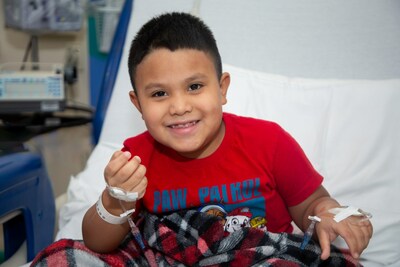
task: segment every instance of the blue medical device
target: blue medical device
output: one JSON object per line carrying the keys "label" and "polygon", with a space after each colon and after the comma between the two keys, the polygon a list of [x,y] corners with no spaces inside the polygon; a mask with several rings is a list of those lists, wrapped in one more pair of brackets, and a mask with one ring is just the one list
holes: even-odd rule
{"label": "blue medical device", "polygon": [[51,184],[40,155],[30,152],[19,152],[0,156],[0,222],[4,222],[3,226],[5,250],[5,261],[9,258],[18,250],[22,243],[26,240],[27,248],[27,261],[31,261],[36,255],[39,252],[53,241],[55,221],[55,202]]}

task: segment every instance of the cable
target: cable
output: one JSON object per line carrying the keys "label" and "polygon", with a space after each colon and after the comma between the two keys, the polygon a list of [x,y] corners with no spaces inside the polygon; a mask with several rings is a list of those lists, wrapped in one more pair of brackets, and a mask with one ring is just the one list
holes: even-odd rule
{"label": "cable", "polygon": [[[0,132],[3,132],[3,137],[8,140],[0,140],[1,141],[11,141],[15,140],[20,141],[26,141],[35,136],[57,130],[63,128],[73,127],[83,125],[88,123],[92,123],[93,119],[94,109],[88,106],[82,106],[74,104],[67,104],[62,112],[44,113],[6,114],[1,114]],[[84,114],[68,114],[68,110],[80,112]]]}
{"label": "cable", "polygon": [[20,70],[25,70],[25,64],[27,61],[30,51],[32,47],[32,36],[29,40],[27,47],[26,47],[23,59],[22,64],[20,68]]}
{"label": "cable", "polygon": [[83,106],[73,105],[67,104],[65,107],[65,109],[68,109],[73,110],[86,112],[90,114],[90,115],[94,114],[95,109],[89,106]]}

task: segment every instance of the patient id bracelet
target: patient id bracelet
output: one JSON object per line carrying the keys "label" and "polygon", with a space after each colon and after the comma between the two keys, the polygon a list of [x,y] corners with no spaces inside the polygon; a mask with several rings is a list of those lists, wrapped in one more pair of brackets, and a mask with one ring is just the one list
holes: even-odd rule
{"label": "patient id bracelet", "polygon": [[105,208],[102,202],[102,197],[101,195],[96,203],[96,210],[99,216],[105,221],[111,224],[116,224],[114,225],[122,224],[128,221],[128,219],[130,216],[135,210],[136,209],[132,209],[124,211],[123,213],[118,216],[116,216],[108,212]]}

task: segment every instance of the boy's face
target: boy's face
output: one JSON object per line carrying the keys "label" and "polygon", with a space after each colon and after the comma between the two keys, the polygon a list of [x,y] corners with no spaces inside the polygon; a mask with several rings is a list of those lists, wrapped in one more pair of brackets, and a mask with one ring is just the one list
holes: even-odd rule
{"label": "boy's face", "polygon": [[131,101],[141,113],[150,134],[159,142],[173,149],[183,156],[191,158],[202,158],[210,155],[216,150],[223,140],[225,129],[222,120],[222,106],[227,102],[226,95],[230,80],[229,73],[224,73],[219,81],[212,59],[207,54],[201,51],[190,49],[179,49],[173,52],[167,49],[156,49],[145,57],[137,67],[135,77],[136,93],[130,92]]}

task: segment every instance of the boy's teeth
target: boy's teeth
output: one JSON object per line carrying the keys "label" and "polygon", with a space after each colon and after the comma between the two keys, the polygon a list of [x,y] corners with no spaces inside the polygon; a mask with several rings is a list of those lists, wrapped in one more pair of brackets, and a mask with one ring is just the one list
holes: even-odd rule
{"label": "boy's teeth", "polygon": [[184,128],[189,127],[195,124],[195,122],[190,122],[188,123],[182,124],[178,124],[172,125],[172,128]]}

